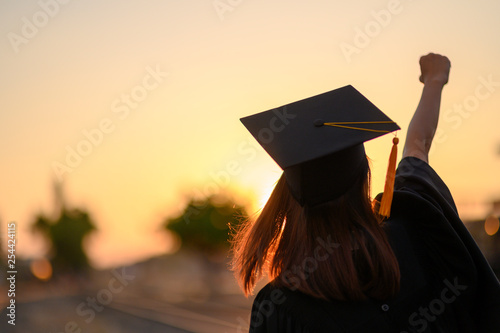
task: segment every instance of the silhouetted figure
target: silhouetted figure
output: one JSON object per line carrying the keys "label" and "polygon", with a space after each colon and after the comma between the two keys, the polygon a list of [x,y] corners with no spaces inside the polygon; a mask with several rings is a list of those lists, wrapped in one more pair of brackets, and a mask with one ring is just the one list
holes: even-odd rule
{"label": "silhouetted figure", "polygon": [[397,125],[352,87],[348,86],[242,119],[243,123],[284,171],[260,216],[241,230],[236,239],[234,269],[246,294],[251,293],[258,279],[265,273],[272,279],[256,296],[252,310],[250,332],[296,333],[327,332],[398,332],[500,332],[500,283],[460,219],[452,197],[446,185],[428,163],[428,153],[437,127],[442,89],[449,79],[450,61],[444,56],[430,54],[420,59],[421,79],[424,84],[421,99],[409,126],[402,159],[395,172],[397,137],[391,154],[384,194],[377,197],[373,206],[369,196],[370,172],[363,142],[398,129]]}

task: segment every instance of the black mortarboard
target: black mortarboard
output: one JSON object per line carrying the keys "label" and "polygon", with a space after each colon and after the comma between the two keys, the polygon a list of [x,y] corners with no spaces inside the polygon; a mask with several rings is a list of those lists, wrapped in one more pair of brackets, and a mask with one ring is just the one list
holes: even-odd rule
{"label": "black mortarboard", "polygon": [[287,182],[293,195],[301,205],[316,205],[336,198],[346,192],[355,178],[359,176],[360,169],[367,163],[363,143],[401,128],[353,87],[349,85],[344,87],[240,119],[243,124],[284,171]]}

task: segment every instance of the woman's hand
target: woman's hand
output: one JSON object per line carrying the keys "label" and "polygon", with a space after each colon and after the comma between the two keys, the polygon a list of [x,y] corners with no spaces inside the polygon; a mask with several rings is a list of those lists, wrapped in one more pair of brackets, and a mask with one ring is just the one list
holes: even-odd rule
{"label": "woman's hand", "polygon": [[421,75],[419,79],[422,83],[426,84],[431,82],[435,82],[444,85],[448,82],[451,64],[448,58],[439,54],[429,53],[430,54],[421,57],[420,60]]}

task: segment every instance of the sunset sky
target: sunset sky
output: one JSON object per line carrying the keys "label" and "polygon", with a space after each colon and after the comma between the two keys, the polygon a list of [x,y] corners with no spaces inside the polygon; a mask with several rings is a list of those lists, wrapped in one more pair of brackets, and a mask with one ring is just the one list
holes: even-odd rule
{"label": "sunset sky", "polygon": [[[418,58],[430,52],[446,54],[452,62],[450,82],[444,89],[439,130],[429,160],[449,186],[463,216],[485,218],[491,201],[500,199],[500,2],[495,0],[441,0],[361,1],[169,0],[131,1],[63,0],[18,1],[0,0],[0,234],[5,237],[8,221],[18,222],[18,255],[41,257],[46,250],[42,242],[28,231],[36,213],[54,213],[53,182],[61,179],[69,206],[88,209],[100,230],[87,243],[92,263],[97,267],[128,263],[167,251],[170,242],[158,229],[165,218],[179,213],[189,198],[230,190],[253,212],[261,206],[281,172],[240,123],[238,118],[351,84],[399,124],[403,130],[398,133],[403,147],[406,130],[421,93]],[[366,145],[369,157],[373,160],[374,194],[381,192],[392,138],[390,134]]]}

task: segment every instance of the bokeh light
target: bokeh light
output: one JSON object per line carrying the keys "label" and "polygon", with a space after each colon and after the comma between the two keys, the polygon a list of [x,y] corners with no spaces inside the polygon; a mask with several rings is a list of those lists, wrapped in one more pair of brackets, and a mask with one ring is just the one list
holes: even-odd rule
{"label": "bokeh light", "polygon": [[484,228],[486,233],[491,236],[495,235],[498,231],[500,227],[500,222],[499,218],[493,215],[491,215],[487,217],[485,221]]}
{"label": "bokeh light", "polygon": [[51,279],[52,275],[53,272],[51,263],[45,258],[39,258],[41,259],[36,259],[30,262],[30,269],[33,275],[40,280],[45,281],[47,281]]}

